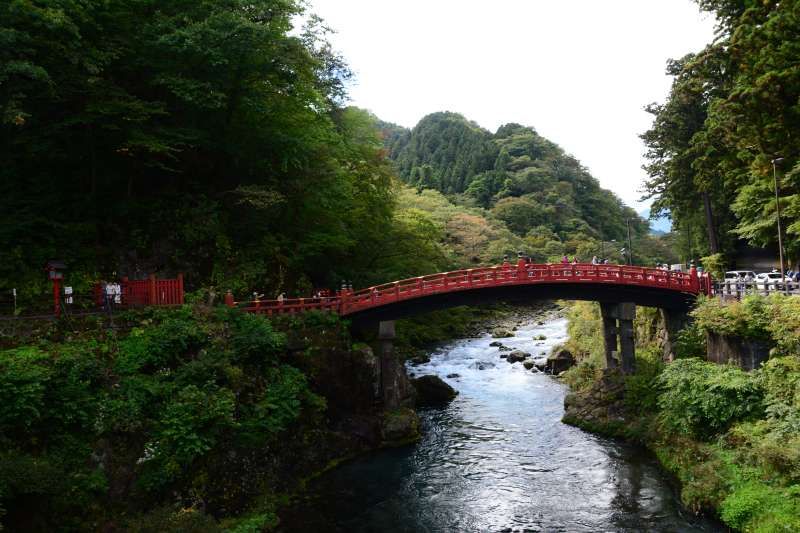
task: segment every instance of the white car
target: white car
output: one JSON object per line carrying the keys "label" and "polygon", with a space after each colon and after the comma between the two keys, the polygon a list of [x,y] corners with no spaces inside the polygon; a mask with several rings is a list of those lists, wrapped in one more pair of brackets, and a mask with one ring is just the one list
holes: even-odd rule
{"label": "white car", "polygon": [[756,288],[761,291],[782,290],[787,286],[789,286],[793,283],[791,279],[787,277],[782,277],[780,272],[770,272],[766,273],[760,273],[756,275]]}
{"label": "white car", "polygon": [[744,290],[746,284],[751,287],[756,278],[756,274],[752,271],[739,270],[735,271],[729,271],[725,273],[724,288],[726,293],[730,293],[737,292],[737,290]]}

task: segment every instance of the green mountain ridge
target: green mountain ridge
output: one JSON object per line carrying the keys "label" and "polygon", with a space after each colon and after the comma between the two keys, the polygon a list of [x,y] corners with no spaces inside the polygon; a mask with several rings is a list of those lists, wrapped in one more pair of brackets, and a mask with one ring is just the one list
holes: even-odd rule
{"label": "green mountain ridge", "polygon": [[492,133],[457,113],[439,112],[424,116],[412,130],[380,121],[385,145],[401,179],[419,188],[432,188],[452,197],[462,195],[461,202],[490,209],[514,231],[523,236],[540,225],[551,226],[562,238],[577,231],[596,238],[621,239],[626,235],[626,219],[631,219],[632,231],[637,235],[645,235],[649,224],[611,192],[600,187],[599,183],[577,159],[565,153],[558,145],[539,135],[534,128],[514,123],[505,124]]}

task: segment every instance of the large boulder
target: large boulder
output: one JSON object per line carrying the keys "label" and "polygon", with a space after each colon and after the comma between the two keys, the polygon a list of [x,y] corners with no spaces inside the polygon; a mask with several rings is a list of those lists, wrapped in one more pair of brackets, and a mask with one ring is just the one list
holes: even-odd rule
{"label": "large boulder", "polygon": [[498,329],[493,330],[492,335],[493,338],[504,338],[513,337],[514,333],[508,330],[500,328],[496,328]]}
{"label": "large boulder", "polygon": [[410,381],[415,388],[417,393],[417,405],[422,406],[432,406],[443,405],[454,399],[458,392],[436,375],[425,375]]}
{"label": "large boulder", "polygon": [[561,347],[553,351],[553,353],[547,358],[547,370],[552,374],[557,375],[567,370],[575,365],[575,360],[570,351],[565,348]]}
{"label": "large boulder", "polygon": [[521,362],[528,358],[530,355],[529,353],[519,350],[514,350],[508,354],[507,361],[510,363]]}

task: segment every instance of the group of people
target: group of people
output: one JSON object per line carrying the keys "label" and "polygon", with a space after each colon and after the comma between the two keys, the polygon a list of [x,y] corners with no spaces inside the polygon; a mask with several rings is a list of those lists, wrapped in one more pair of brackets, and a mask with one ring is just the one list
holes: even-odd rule
{"label": "group of people", "polygon": [[[591,264],[594,265],[598,265],[609,264],[609,258],[601,258],[596,255],[592,257]],[[579,259],[575,256],[570,260],[567,255],[563,255],[561,262],[563,264],[579,264]]]}

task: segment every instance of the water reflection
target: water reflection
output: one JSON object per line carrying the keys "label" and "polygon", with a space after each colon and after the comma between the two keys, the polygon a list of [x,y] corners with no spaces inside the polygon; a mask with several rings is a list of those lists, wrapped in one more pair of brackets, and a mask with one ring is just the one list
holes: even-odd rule
{"label": "water reflection", "polygon": [[[430,363],[413,370],[419,374],[435,373],[450,382],[461,393],[448,408],[421,411],[424,439],[416,446],[380,452],[343,466],[320,480],[303,506],[288,515],[284,531],[410,532],[497,531],[716,531],[716,525],[686,516],[651,458],[634,448],[602,439],[561,423],[565,388],[551,377],[526,371],[521,364],[508,365],[489,344],[494,339],[486,338],[454,342],[433,355]],[[506,345],[537,354],[566,339],[566,322],[562,318],[543,325],[521,328],[514,338],[502,340]],[[460,377],[444,378],[455,373]]]}

